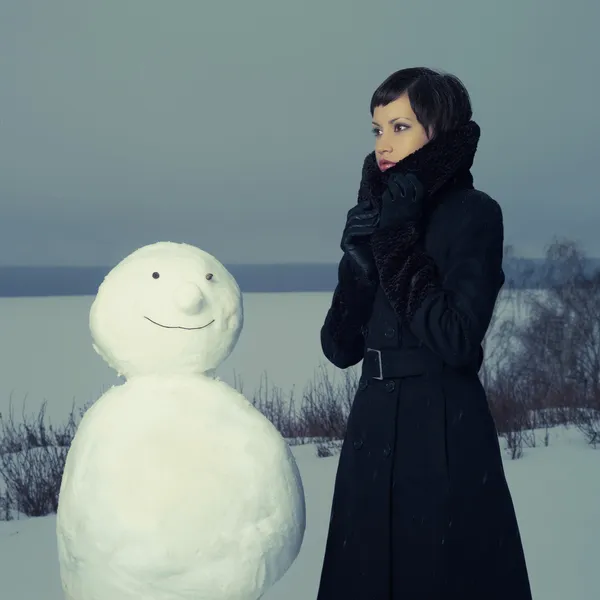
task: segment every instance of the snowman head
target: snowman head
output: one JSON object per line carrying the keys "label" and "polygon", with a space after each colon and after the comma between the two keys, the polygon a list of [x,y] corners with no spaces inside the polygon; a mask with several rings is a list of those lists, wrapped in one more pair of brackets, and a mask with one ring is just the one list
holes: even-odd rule
{"label": "snowman head", "polygon": [[160,242],[138,249],[120,262],[106,277],[100,286],[90,312],[90,327],[95,349],[113,369],[125,377],[154,374],[190,374],[207,373],[217,368],[230,354],[238,340],[243,324],[243,307],[241,293],[236,281],[223,265],[211,255],[193,246],[168,242]]}

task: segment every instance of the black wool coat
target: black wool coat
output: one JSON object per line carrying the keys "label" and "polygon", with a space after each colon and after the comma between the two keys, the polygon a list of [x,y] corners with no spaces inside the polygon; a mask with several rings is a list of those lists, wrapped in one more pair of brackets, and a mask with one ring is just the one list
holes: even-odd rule
{"label": "black wool coat", "polygon": [[[322,350],[331,363],[343,369],[364,361],[340,457],[318,600],[532,600],[518,524],[505,477],[497,433],[478,374],[482,361],[482,345],[504,277],[502,269],[503,237],[502,211],[495,200],[474,188],[470,170],[479,134],[477,126],[472,121],[467,129],[433,142],[396,166],[417,174],[428,194],[421,222],[374,234],[371,243],[380,275],[375,283],[357,280],[349,258],[344,255],[339,266],[339,282],[321,332]],[[385,181],[377,176],[374,154],[365,161],[360,196],[369,195],[377,206]]]}

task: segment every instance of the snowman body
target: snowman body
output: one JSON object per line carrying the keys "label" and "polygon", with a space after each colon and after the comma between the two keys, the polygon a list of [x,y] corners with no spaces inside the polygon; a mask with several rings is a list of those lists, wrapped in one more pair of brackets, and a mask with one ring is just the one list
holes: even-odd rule
{"label": "snowman body", "polygon": [[304,502],[298,470],[288,446],[273,426],[245,398],[223,382],[201,376],[139,377],[109,390],[84,416],[69,452],[63,479],[59,512],[59,551],[62,577],[69,600],[199,599],[256,600],[286,572],[299,552],[304,528]]}
{"label": "snowman body", "polygon": [[[70,447],[63,475],[57,517],[58,554],[63,588],[67,600],[257,600],[289,569],[299,553],[305,529],[305,502],[301,478],[290,448],[273,425],[238,392],[211,374],[234,346],[241,327],[241,298],[227,271],[214,258],[191,246],[163,243],[137,251],[143,259],[181,254],[197,268],[172,271],[167,289],[177,288],[176,294],[155,292],[155,296],[135,298],[135,273],[139,273],[140,261],[123,261],[134,298],[128,303],[123,297],[111,305],[115,290],[122,290],[123,269],[115,268],[117,277],[107,276],[92,308],[90,322],[96,350],[128,380],[110,389],[85,413]],[[192,279],[210,267],[210,280],[222,290]],[[131,340],[131,334],[144,343],[142,349]],[[196,298],[191,291],[194,284],[202,290]],[[213,352],[204,342],[212,334]],[[162,264],[161,273],[166,273],[169,260]],[[144,274],[149,265],[141,261]],[[216,325],[211,333],[206,323]]]}

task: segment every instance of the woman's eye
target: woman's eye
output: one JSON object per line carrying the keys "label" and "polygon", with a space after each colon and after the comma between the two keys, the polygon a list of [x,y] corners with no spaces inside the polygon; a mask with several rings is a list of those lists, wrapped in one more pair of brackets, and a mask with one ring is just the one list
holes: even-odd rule
{"label": "woman's eye", "polygon": [[[399,124],[399,123],[394,125],[394,132],[397,133],[409,129],[409,126],[408,126],[404,124]],[[371,130],[374,136],[381,136],[381,130],[377,128],[374,128]]]}

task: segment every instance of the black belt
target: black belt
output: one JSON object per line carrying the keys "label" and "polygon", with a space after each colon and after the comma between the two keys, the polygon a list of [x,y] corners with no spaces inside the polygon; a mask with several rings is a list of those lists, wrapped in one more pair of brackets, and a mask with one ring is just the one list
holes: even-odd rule
{"label": "black belt", "polygon": [[363,377],[381,380],[426,375],[438,375],[442,373],[445,364],[440,358],[428,352],[424,349],[412,350],[366,348],[363,361],[362,372]]}

